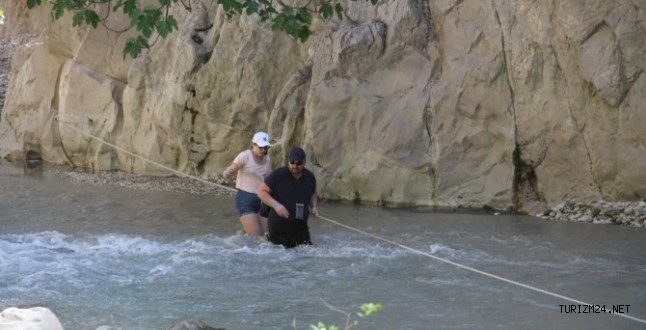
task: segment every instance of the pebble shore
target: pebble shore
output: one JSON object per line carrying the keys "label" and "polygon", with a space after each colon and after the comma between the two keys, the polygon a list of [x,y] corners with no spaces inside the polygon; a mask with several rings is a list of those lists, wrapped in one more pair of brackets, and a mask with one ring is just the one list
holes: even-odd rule
{"label": "pebble shore", "polygon": [[[81,182],[94,185],[111,185],[135,189],[183,192],[197,194],[234,195],[234,181],[224,181],[222,176],[200,177],[200,179],[212,183],[208,184],[194,179],[174,176],[164,177],[157,177],[140,175],[118,171],[103,172],[96,174],[79,169],[72,169],[65,167],[56,167],[48,170],[48,172],[60,177],[68,179],[74,182]],[[558,221],[569,221],[585,223],[623,225],[638,227],[646,227],[646,201],[630,202],[613,202],[599,201],[591,204],[565,202],[535,216],[542,219]]]}
{"label": "pebble shore", "polygon": [[63,166],[57,166],[47,169],[48,173],[61,178],[67,179],[73,182],[77,182],[100,186],[107,185],[123,187],[131,189],[162,191],[172,191],[203,195],[204,194],[210,194],[220,196],[235,194],[235,185],[234,180],[226,181],[220,176],[201,176],[198,180],[186,177],[170,176],[151,176],[141,175],[119,171],[104,171],[97,173],[90,173],[82,169],[74,169]]}
{"label": "pebble shore", "polygon": [[630,202],[614,202],[598,201],[591,204],[583,204],[570,202],[566,202],[535,216],[545,219],[561,221],[570,221],[586,223],[626,225],[638,227],[646,227],[646,201]]}

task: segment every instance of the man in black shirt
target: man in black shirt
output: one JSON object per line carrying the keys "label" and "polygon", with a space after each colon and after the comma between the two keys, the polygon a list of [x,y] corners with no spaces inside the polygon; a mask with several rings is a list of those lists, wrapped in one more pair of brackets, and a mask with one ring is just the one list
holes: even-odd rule
{"label": "man in black shirt", "polygon": [[268,218],[268,240],[275,244],[280,244],[288,248],[303,244],[311,244],[307,219],[311,214],[318,218],[318,206],[319,200],[316,190],[316,180],[312,172],[304,167],[306,158],[305,152],[300,147],[295,147],[290,150],[288,165],[273,171],[264,181],[259,188],[258,195],[263,203],[271,207]]}

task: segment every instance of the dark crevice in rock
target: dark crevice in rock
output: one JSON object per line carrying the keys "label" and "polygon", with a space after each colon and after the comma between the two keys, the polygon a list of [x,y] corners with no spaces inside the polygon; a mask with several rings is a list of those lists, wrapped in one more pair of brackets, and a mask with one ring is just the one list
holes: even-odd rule
{"label": "dark crevice in rock", "polygon": [[212,22],[209,26],[202,28],[197,28],[193,30],[196,32],[205,32],[211,29],[214,25]]}
{"label": "dark crevice in rock", "polygon": [[[571,104],[568,104],[568,112],[569,116],[574,123],[578,133],[584,146],[588,162],[588,169],[590,173],[595,186],[600,196],[603,196],[599,177],[596,175],[596,171],[594,169],[592,157],[588,143],[585,137],[584,131],[585,127],[585,123],[582,125],[577,122],[576,118],[572,112]],[[585,82],[585,83],[588,88],[588,92],[591,96],[595,95],[597,91],[593,84]],[[585,109],[587,105],[585,102],[582,108]]]}
{"label": "dark crevice in rock", "polygon": [[[498,11],[496,9],[495,14],[495,18],[501,31],[501,36],[502,62],[503,62],[501,70],[504,70],[507,86],[509,90],[510,102],[508,110],[512,118],[512,122],[514,133],[513,142],[514,140],[514,149],[512,153],[513,163],[512,161],[514,175],[514,179],[512,183],[512,192],[513,190],[512,202],[517,210],[522,207],[521,202],[521,191],[519,188],[523,182],[520,180],[528,180],[529,176],[533,177],[535,182],[535,176],[533,173],[533,169],[523,164],[520,152],[520,141],[515,105],[516,104],[515,95],[509,69],[510,65],[507,56],[506,49],[506,42],[502,23],[501,23]],[[535,186],[530,185],[533,191]],[[528,172],[528,168],[532,170]]]}
{"label": "dark crevice in rock", "polygon": [[41,161],[42,159],[40,152],[33,150],[27,150],[25,154],[25,157],[26,161]]}
{"label": "dark crevice in rock", "polygon": [[207,144],[208,138],[200,134],[204,131],[200,125],[204,124],[199,120],[200,114],[197,109],[201,108],[199,101],[196,98],[198,94],[195,86],[189,85],[186,89],[188,96],[184,106],[182,117],[182,131],[186,132],[185,141],[186,147],[188,151],[188,164],[190,168],[190,172],[193,174],[203,173],[209,153]]}
{"label": "dark crevice in rock", "polygon": [[359,192],[357,191],[355,191],[351,194],[353,194],[352,201],[352,203],[357,204],[355,205],[360,205],[361,203],[361,197]]}
{"label": "dark crevice in rock", "polygon": [[199,45],[201,45],[203,42],[204,41],[203,38],[196,34],[194,35],[192,35],[191,38],[192,41]]}
{"label": "dark crevice in rock", "polygon": [[198,173],[204,173],[204,169],[206,164],[206,160],[208,159],[211,152],[207,152],[205,156],[196,164],[196,169]]}
{"label": "dark crevice in rock", "polygon": [[521,155],[521,147],[517,144],[513,153],[514,173],[514,180],[513,184],[514,192],[514,203],[517,209],[522,209],[527,208],[529,203],[535,202],[544,203],[543,199],[538,192],[537,183],[538,181],[533,166],[524,162]]}

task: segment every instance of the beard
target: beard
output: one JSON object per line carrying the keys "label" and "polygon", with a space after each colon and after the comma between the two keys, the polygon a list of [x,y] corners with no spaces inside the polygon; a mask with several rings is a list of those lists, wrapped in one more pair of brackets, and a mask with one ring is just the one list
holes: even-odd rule
{"label": "beard", "polygon": [[302,173],[302,170],[300,166],[289,166],[289,170],[291,174],[297,177],[298,176]]}

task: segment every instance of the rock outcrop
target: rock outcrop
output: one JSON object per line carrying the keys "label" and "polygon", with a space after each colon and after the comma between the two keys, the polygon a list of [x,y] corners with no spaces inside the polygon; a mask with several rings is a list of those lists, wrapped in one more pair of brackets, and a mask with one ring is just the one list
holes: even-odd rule
{"label": "rock outcrop", "polygon": [[0,312],[0,330],[64,330],[58,319],[50,309],[44,307],[22,308],[11,307]]}
{"label": "rock outcrop", "polygon": [[[639,200],[646,196],[646,132],[641,125],[646,122],[645,40],[646,6],[630,0],[512,1],[446,0],[434,1],[410,0],[380,1],[376,8],[363,1],[346,1],[348,19],[314,23],[314,36],[302,45],[249,16],[227,19],[214,0],[193,1],[190,13],[177,6],[172,13],[180,23],[180,30],[155,44],[150,51],[133,61],[120,54],[129,33],[116,34],[101,26],[97,29],[71,27],[70,16],[53,22],[44,7],[28,13],[21,2],[0,0],[0,6],[7,14],[6,29],[41,33],[41,37],[14,55],[11,80],[0,124],[0,157],[21,158],[29,151],[38,152],[45,161],[103,170],[116,170],[155,175],[169,175],[164,169],[128,154],[123,149],[188,174],[212,175],[221,172],[241,149],[248,147],[253,132],[267,129],[274,140],[272,155],[279,166],[291,145],[302,145],[309,154],[309,166],[319,178],[319,193],[323,198],[382,204],[514,208],[533,213],[566,201],[577,202]],[[106,23],[112,27],[125,26],[124,18],[113,14]],[[97,139],[119,146],[121,150],[110,147]]]}
{"label": "rock outcrop", "polygon": [[[0,330],[64,330],[57,316],[49,309],[45,307],[19,308],[15,307],[10,307],[0,312]],[[208,325],[201,320],[193,319],[187,319],[179,322],[168,328],[168,330],[227,330],[223,328],[215,328]],[[95,330],[119,330],[122,329],[107,325],[102,325]]]}

